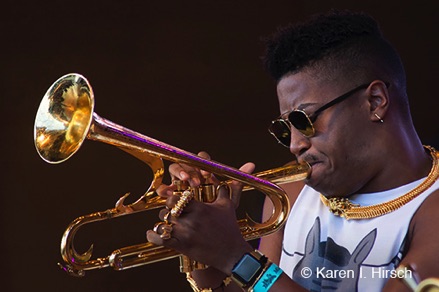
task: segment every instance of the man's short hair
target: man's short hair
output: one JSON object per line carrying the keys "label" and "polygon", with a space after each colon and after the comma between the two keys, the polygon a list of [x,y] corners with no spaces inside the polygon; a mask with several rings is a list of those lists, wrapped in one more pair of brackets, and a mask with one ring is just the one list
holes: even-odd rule
{"label": "man's short hair", "polygon": [[293,74],[308,69],[318,69],[313,71],[321,77],[331,80],[344,76],[358,83],[379,79],[392,83],[405,90],[406,77],[402,63],[398,54],[391,44],[384,38],[377,22],[370,16],[362,12],[355,12],[344,10],[331,10],[326,13],[313,16],[308,21],[289,25],[279,29],[274,35],[266,39],[266,53],[263,59],[265,67],[271,76],[277,81],[288,74]]}

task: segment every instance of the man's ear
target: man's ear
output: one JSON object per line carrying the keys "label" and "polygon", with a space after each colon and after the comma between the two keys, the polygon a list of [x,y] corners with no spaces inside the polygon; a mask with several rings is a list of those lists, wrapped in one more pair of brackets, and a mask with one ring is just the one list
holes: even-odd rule
{"label": "man's ear", "polygon": [[388,89],[388,85],[384,82],[379,80],[374,80],[369,86],[367,90],[369,97],[370,113],[370,117],[372,121],[378,121],[382,122],[388,110],[390,102]]}

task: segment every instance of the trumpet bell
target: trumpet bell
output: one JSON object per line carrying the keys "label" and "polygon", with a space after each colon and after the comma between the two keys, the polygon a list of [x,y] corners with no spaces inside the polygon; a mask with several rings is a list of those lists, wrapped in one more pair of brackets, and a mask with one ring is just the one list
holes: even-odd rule
{"label": "trumpet bell", "polygon": [[63,162],[72,156],[80,147],[87,136],[92,121],[94,108],[94,96],[90,85],[84,77],[78,74],[68,74],[58,79],[47,91],[42,100],[39,106],[35,120],[34,131],[34,140],[37,151],[41,158],[49,163],[55,164]]}

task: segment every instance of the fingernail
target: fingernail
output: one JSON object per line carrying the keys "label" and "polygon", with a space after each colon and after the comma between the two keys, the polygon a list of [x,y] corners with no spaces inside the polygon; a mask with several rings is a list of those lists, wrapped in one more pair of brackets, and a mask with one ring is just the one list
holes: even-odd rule
{"label": "fingernail", "polygon": [[194,187],[199,186],[201,182],[199,178],[197,177],[195,177],[191,179],[190,184],[193,188]]}

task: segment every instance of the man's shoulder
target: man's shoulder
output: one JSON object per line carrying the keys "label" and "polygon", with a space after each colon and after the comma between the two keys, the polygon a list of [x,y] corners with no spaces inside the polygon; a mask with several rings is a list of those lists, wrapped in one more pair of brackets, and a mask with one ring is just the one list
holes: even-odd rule
{"label": "man's shoulder", "polygon": [[437,229],[437,225],[439,221],[434,219],[439,219],[439,189],[436,189],[428,195],[419,207],[413,217],[412,222],[413,227],[420,228],[432,225]]}
{"label": "man's shoulder", "polygon": [[415,269],[421,279],[435,276],[436,278],[439,273],[439,261],[437,261],[437,254],[439,254],[439,234],[438,230],[439,218],[439,190],[435,190],[425,199],[412,218],[408,234],[408,249],[403,259],[403,263],[418,267]]}

